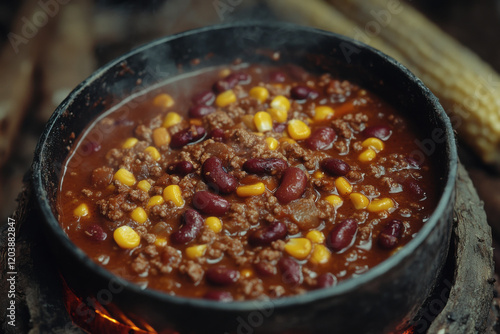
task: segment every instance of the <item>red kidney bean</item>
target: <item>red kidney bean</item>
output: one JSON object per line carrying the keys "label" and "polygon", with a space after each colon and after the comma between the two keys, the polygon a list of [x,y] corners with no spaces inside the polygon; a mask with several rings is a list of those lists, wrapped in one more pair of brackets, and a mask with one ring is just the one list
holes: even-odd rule
{"label": "red kidney bean", "polygon": [[296,167],[290,167],[285,170],[281,179],[281,182],[278,188],[274,194],[282,205],[288,204],[290,202],[301,197],[305,190],[307,181],[307,177],[304,171]]}
{"label": "red kidney bean", "polygon": [[225,138],[225,135],[224,130],[217,128],[215,129],[214,129],[210,132],[209,137],[215,141],[219,142],[223,142]]}
{"label": "red kidney bean", "polygon": [[170,146],[174,149],[181,148],[186,145],[190,143],[195,142],[203,138],[206,132],[204,128],[196,125],[193,125],[189,127],[176,133],[171,137],[171,141]]}
{"label": "red kidney bean", "polygon": [[215,266],[217,267],[212,267],[206,270],[205,274],[206,280],[210,283],[214,285],[223,286],[227,286],[233,284],[238,281],[239,275],[239,271],[222,266]]}
{"label": "red kidney bean", "polygon": [[410,179],[405,181],[404,180],[403,187],[404,190],[409,192],[414,198],[419,199],[423,198],[425,196],[425,192],[424,191],[416,181],[412,179]]}
{"label": "red kidney bean", "polygon": [[222,165],[222,161],[217,157],[210,157],[203,163],[202,168],[202,176],[205,181],[211,188],[224,194],[228,194],[234,192],[238,184],[237,179],[233,176],[225,171]]}
{"label": "red kidney bean", "polygon": [[358,229],[358,222],[354,219],[345,219],[335,225],[333,229],[330,233],[327,242],[328,247],[332,250],[336,252],[342,251],[351,245],[355,237],[356,233]]}
{"label": "red kidney bean", "polygon": [[192,99],[193,104],[198,105],[212,105],[215,100],[215,94],[211,91],[209,90],[198,93]]}
{"label": "red kidney bean", "polygon": [[336,133],[332,128],[326,127],[321,127],[312,132],[309,138],[305,139],[305,144],[309,149],[314,150],[324,150],[330,147],[332,143],[336,138]]}
{"label": "red kidney bean", "polygon": [[392,134],[392,130],[387,126],[383,125],[374,125],[376,126],[372,126],[365,128],[362,132],[362,134],[366,137],[374,137],[378,138],[382,140],[387,140],[390,136]]}
{"label": "red kidney bean", "polygon": [[285,131],[286,127],[286,123],[274,123],[273,126],[273,131],[278,133],[283,132]]}
{"label": "red kidney bean", "polygon": [[294,86],[290,91],[291,96],[293,99],[300,100],[304,100],[308,98],[313,99],[315,99],[319,95],[317,92],[310,88],[306,86]]}
{"label": "red kidney bean", "polygon": [[172,242],[179,244],[186,244],[196,238],[200,234],[203,227],[204,223],[203,217],[196,211],[192,209],[187,209],[182,216],[183,224],[178,231],[174,232],[171,237]]}
{"label": "red kidney bean", "polygon": [[262,276],[272,276],[276,274],[276,267],[271,262],[263,260],[253,265],[257,273]]}
{"label": "red kidney bean", "polygon": [[194,167],[192,163],[188,161],[179,161],[168,166],[166,171],[170,174],[177,174],[181,176],[185,176],[193,171]]}
{"label": "red kidney bean", "polygon": [[327,158],[323,160],[320,162],[322,169],[328,173],[334,176],[345,176],[351,169],[349,165],[350,164],[348,164],[342,160],[334,158]]}
{"label": "red kidney bean", "polygon": [[278,266],[282,273],[282,281],[287,284],[293,285],[297,285],[301,283],[303,278],[302,275],[302,271],[300,266],[297,262],[292,259],[288,257],[282,257],[278,262]]}
{"label": "red kidney bean", "polygon": [[98,241],[103,241],[107,238],[107,234],[106,234],[101,226],[97,224],[91,224],[86,227],[84,231],[85,235],[91,239],[91,240]]}
{"label": "red kidney bean", "polygon": [[319,275],[317,279],[317,281],[316,288],[320,289],[322,288],[326,288],[335,285],[337,281],[336,277],[331,273],[324,273],[320,275]]}
{"label": "red kidney bean", "polygon": [[225,199],[219,196],[208,191],[199,191],[194,194],[192,201],[194,207],[200,211],[205,214],[216,216],[221,216],[225,214],[230,207],[230,203]]}
{"label": "red kidney bean", "polygon": [[269,76],[269,80],[272,82],[276,82],[281,83],[285,82],[286,78],[285,74],[283,72],[279,71],[272,71]]}
{"label": "red kidney bean", "polygon": [[209,291],[202,297],[205,299],[218,301],[223,302],[229,302],[233,300],[233,298],[230,292],[226,291]]}
{"label": "red kidney bean", "polygon": [[248,160],[244,163],[242,167],[244,171],[248,173],[261,175],[266,174],[273,175],[277,173],[283,172],[289,166],[285,160],[277,158],[269,158],[265,159],[261,158],[254,158]]}
{"label": "red kidney bean", "polygon": [[398,245],[399,241],[402,236],[404,232],[404,227],[403,223],[399,220],[393,219],[386,224],[384,228],[380,233],[378,237],[378,242],[379,246],[385,249],[392,249]]}
{"label": "red kidney bean", "polygon": [[238,84],[239,80],[239,75],[236,73],[232,73],[226,77],[215,82],[213,88],[217,93],[221,93],[227,90],[231,89]]}
{"label": "red kidney bean", "polygon": [[249,236],[248,240],[250,244],[261,246],[270,245],[274,241],[285,238],[288,232],[285,224],[281,222],[277,221],[272,223],[268,226],[264,227],[258,229]]}
{"label": "red kidney bean", "polygon": [[198,104],[191,107],[188,112],[190,118],[201,118],[212,113],[216,111],[215,107],[204,105]]}

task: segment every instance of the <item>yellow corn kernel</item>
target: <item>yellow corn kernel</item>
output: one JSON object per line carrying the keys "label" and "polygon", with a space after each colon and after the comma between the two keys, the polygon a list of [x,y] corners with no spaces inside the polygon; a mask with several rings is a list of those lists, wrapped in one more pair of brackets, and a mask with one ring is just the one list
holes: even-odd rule
{"label": "yellow corn kernel", "polygon": [[358,156],[358,160],[362,162],[369,162],[375,159],[377,154],[373,149],[369,148],[364,151]]}
{"label": "yellow corn kernel", "polygon": [[75,208],[73,212],[75,216],[80,217],[84,217],[89,215],[89,211],[88,206],[84,203],[81,204]]}
{"label": "yellow corn kernel", "polygon": [[267,99],[269,96],[269,91],[264,87],[256,86],[258,87],[254,87],[249,91],[249,95],[254,98],[258,100],[259,100],[260,103],[264,103]]}
{"label": "yellow corn kernel", "polygon": [[179,124],[182,120],[182,118],[178,113],[174,112],[169,112],[165,117],[162,125],[164,128],[168,128],[174,125],[175,125]]}
{"label": "yellow corn kernel", "polygon": [[330,195],[326,197],[325,200],[329,202],[332,206],[336,208],[340,207],[343,203],[343,201],[340,196],[334,195]]}
{"label": "yellow corn kernel", "polygon": [[167,241],[166,238],[162,237],[156,237],[154,244],[158,247],[163,247],[167,245]]}
{"label": "yellow corn kernel", "polygon": [[351,201],[356,209],[358,209],[358,210],[367,208],[370,202],[370,200],[364,195],[360,193],[351,193],[350,196]]}
{"label": "yellow corn kernel", "polygon": [[312,249],[312,244],[310,240],[306,238],[294,238],[292,239],[291,239],[285,244],[284,249],[289,255],[297,259],[302,260],[306,258],[310,253]]}
{"label": "yellow corn kernel", "polygon": [[137,144],[138,140],[137,138],[131,137],[127,139],[126,139],[124,143],[122,144],[122,148],[127,149],[134,147]]}
{"label": "yellow corn kernel", "polygon": [[150,183],[149,182],[145,180],[138,181],[137,188],[146,192],[148,192],[151,188],[152,187]]}
{"label": "yellow corn kernel", "polygon": [[164,203],[164,199],[163,197],[159,195],[154,195],[156,196],[151,197],[148,202],[147,206],[148,208],[153,206],[160,205]]}
{"label": "yellow corn kernel", "polygon": [[236,102],[237,98],[234,92],[231,89],[219,94],[216,98],[215,103],[218,107],[225,107],[232,103]]}
{"label": "yellow corn kernel", "polygon": [[317,170],[319,171],[315,171],[313,174],[313,177],[317,179],[320,179],[324,177],[325,176],[324,172]]}
{"label": "yellow corn kernel", "polygon": [[378,212],[388,210],[394,207],[394,202],[389,198],[383,198],[379,199],[375,199],[367,206],[368,211],[373,212]]}
{"label": "yellow corn kernel", "polygon": [[205,221],[205,226],[206,226],[211,230],[216,233],[219,233],[222,229],[222,223],[220,219],[216,217],[210,216],[212,217],[208,217]]}
{"label": "yellow corn kernel", "polygon": [[242,269],[240,273],[240,276],[243,278],[249,278],[254,276],[254,271],[252,269],[246,268],[247,269]]}
{"label": "yellow corn kernel", "polygon": [[119,181],[123,184],[129,186],[129,187],[135,184],[136,182],[135,176],[129,171],[123,168],[120,168],[114,175],[114,179]]}
{"label": "yellow corn kernel", "polygon": [[322,243],[325,241],[325,237],[323,233],[320,231],[315,230],[311,230],[306,234],[306,238],[310,240],[311,242],[316,243]]}
{"label": "yellow corn kernel", "polygon": [[268,113],[264,111],[258,111],[254,116],[253,120],[256,127],[259,132],[264,132],[272,130],[273,127],[271,115]]}
{"label": "yellow corn kernel", "polygon": [[111,184],[107,186],[107,190],[111,191],[115,191],[116,188],[114,184]]}
{"label": "yellow corn kernel", "polygon": [[152,159],[156,161],[160,160],[161,156],[161,155],[158,150],[154,147],[153,146],[149,146],[143,151],[146,153],[150,155]]}
{"label": "yellow corn kernel", "polygon": [[113,237],[118,246],[125,249],[132,249],[136,247],[140,244],[140,237],[138,233],[129,226],[124,225],[117,228],[113,233]]}
{"label": "yellow corn kernel", "polygon": [[264,136],[264,134],[262,133],[257,132],[253,132],[253,134],[260,137]]}
{"label": "yellow corn kernel", "polygon": [[268,137],[264,140],[266,140],[267,145],[270,150],[276,150],[278,148],[279,144],[278,140],[272,137]]}
{"label": "yellow corn kernel", "polygon": [[318,106],[315,108],[314,121],[321,121],[326,120],[334,116],[334,111],[331,107],[327,106]]}
{"label": "yellow corn kernel", "polygon": [[335,185],[339,193],[339,194],[344,196],[349,195],[352,191],[352,186],[345,178],[341,177],[340,177],[335,180]]}
{"label": "yellow corn kernel", "polygon": [[290,120],[287,127],[288,133],[290,137],[296,140],[300,140],[307,139],[311,134],[311,130],[308,125],[303,122],[304,121],[293,119],[295,120]]}
{"label": "yellow corn kernel", "polygon": [[248,185],[246,185],[237,187],[236,192],[238,196],[242,197],[257,196],[263,194],[265,191],[265,187],[264,183],[260,182],[257,183]]}
{"label": "yellow corn kernel", "polygon": [[279,142],[282,143],[286,142],[291,144],[295,144],[296,142],[296,141],[290,138],[286,137],[283,137],[279,139]]}
{"label": "yellow corn kernel", "polygon": [[257,131],[257,129],[254,122],[254,116],[252,115],[243,115],[241,118],[243,123],[251,130],[253,131]]}
{"label": "yellow corn kernel", "polygon": [[231,74],[231,70],[227,68],[223,69],[218,73],[219,78],[224,78]]}
{"label": "yellow corn kernel", "polygon": [[194,259],[200,257],[204,255],[207,248],[207,245],[203,244],[204,245],[198,245],[187,247],[185,250],[186,256],[190,258],[190,259]]}
{"label": "yellow corn kernel", "polygon": [[288,115],[288,114],[287,110],[284,109],[270,108],[266,111],[271,115],[272,119],[279,123],[283,123],[287,121]]}
{"label": "yellow corn kernel", "polygon": [[384,144],[380,139],[373,137],[372,137],[365,139],[362,143],[362,147],[366,148],[370,148],[375,151],[378,152],[382,151],[384,148]]}
{"label": "yellow corn kernel", "polygon": [[131,214],[131,218],[135,221],[140,224],[142,224],[147,221],[148,217],[146,212],[142,207],[138,207],[132,211]]}
{"label": "yellow corn kernel", "polygon": [[284,96],[280,95],[278,96],[277,96],[271,101],[270,106],[273,108],[277,109],[281,109],[287,111],[290,109],[290,101]]}
{"label": "yellow corn kernel", "polygon": [[163,192],[163,196],[165,201],[171,201],[178,207],[180,207],[184,205],[184,201],[182,197],[181,188],[177,185],[170,185],[165,188]]}
{"label": "yellow corn kernel", "polygon": [[310,261],[315,264],[322,264],[327,263],[331,255],[330,251],[325,245],[319,244],[315,244],[311,256]]}
{"label": "yellow corn kernel", "polygon": [[158,95],[154,98],[153,103],[155,106],[162,107],[166,108],[171,107],[174,105],[174,99],[168,94],[163,93]]}
{"label": "yellow corn kernel", "polygon": [[153,130],[153,134],[152,134],[154,145],[157,147],[161,147],[165,145],[169,145],[171,140],[170,134],[168,133],[167,129],[163,127],[160,127]]}

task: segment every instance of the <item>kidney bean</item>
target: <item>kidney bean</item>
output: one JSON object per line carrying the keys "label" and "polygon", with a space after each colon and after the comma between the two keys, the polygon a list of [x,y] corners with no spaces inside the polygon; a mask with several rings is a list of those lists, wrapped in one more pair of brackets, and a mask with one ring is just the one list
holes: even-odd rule
{"label": "kidney bean", "polygon": [[174,149],[181,148],[186,145],[190,143],[195,142],[203,138],[206,132],[204,128],[196,125],[193,125],[189,127],[176,133],[171,137],[171,141],[170,146]]}
{"label": "kidney bean", "polygon": [[380,233],[378,237],[378,242],[379,246],[385,249],[392,249],[398,245],[399,241],[402,236],[404,232],[404,227],[403,223],[399,220],[393,219],[386,224],[384,228]]}
{"label": "kidney bean", "polygon": [[193,199],[193,206],[200,211],[205,214],[216,216],[221,216],[225,214],[230,207],[230,203],[225,199],[219,196],[208,191],[199,191],[194,194]]}
{"label": "kidney bean", "polygon": [[193,105],[188,111],[189,117],[194,118],[201,118],[212,113],[216,111],[215,107],[204,105]]}
{"label": "kidney bean", "polygon": [[335,285],[337,281],[336,277],[331,273],[324,273],[320,275],[319,275],[317,279],[317,281],[316,288],[320,289],[322,288],[326,288]]}
{"label": "kidney bean", "polygon": [[382,140],[387,140],[390,136],[392,134],[392,130],[388,127],[384,125],[374,125],[376,126],[372,126],[365,128],[362,132],[362,134],[366,137],[374,137],[378,138]]}
{"label": "kidney bean", "polygon": [[285,160],[277,158],[269,158],[265,159],[261,158],[254,158],[248,160],[244,163],[242,167],[244,171],[248,173],[261,175],[266,174],[273,175],[277,173],[283,172],[289,166]]}
{"label": "kidney bean", "polygon": [[217,267],[212,267],[206,270],[205,274],[206,280],[210,283],[214,285],[223,286],[228,286],[238,281],[239,275],[239,271],[222,266],[215,266]]}
{"label": "kidney bean", "polygon": [[107,238],[107,234],[106,234],[101,226],[97,224],[91,224],[86,227],[84,231],[87,237],[94,241],[103,241]]}
{"label": "kidney bean", "polygon": [[285,238],[287,234],[287,228],[285,224],[281,222],[277,221],[272,223],[268,226],[264,227],[258,229],[249,236],[248,240],[250,244],[261,246],[270,245],[274,241]]}
{"label": "kidney bean", "polygon": [[191,241],[195,239],[200,233],[203,227],[204,221],[202,216],[196,211],[192,209],[187,209],[184,213],[182,217],[184,224],[180,228],[180,229],[172,234],[171,237],[172,242],[179,244],[186,244]]}
{"label": "kidney bean", "polygon": [[282,273],[282,281],[287,284],[294,285],[299,285],[302,281],[302,273],[301,266],[297,262],[292,259],[288,257],[282,257],[278,262],[278,266]]}
{"label": "kidney bean", "polygon": [[225,171],[222,165],[222,161],[217,157],[210,157],[203,163],[202,168],[202,176],[205,181],[211,188],[224,194],[228,194],[235,191],[238,183],[237,179],[233,176]]}
{"label": "kidney bean", "polygon": [[332,128],[326,127],[322,127],[315,130],[310,136],[310,137],[305,140],[305,144],[309,149],[314,150],[324,150],[328,148],[336,138],[336,133]]}
{"label": "kidney bean", "polygon": [[272,71],[269,76],[269,80],[272,82],[276,82],[281,83],[285,82],[286,78],[284,73],[280,71]]}
{"label": "kidney bean", "polygon": [[215,82],[213,88],[217,93],[221,93],[230,89],[231,89],[238,84],[239,80],[239,74],[235,73],[232,73],[226,77]]}
{"label": "kidney bean", "polygon": [[194,167],[192,163],[188,161],[179,161],[168,166],[166,171],[170,174],[177,174],[181,176],[185,176],[193,171]]}
{"label": "kidney bean", "polygon": [[198,93],[192,99],[193,104],[198,105],[208,105],[206,106],[212,105],[215,100],[215,94],[211,91],[209,90]]}
{"label": "kidney bean", "polygon": [[321,165],[322,169],[326,171],[328,173],[334,176],[345,176],[351,169],[349,165],[350,164],[348,164],[342,160],[334,158],[327,158],[321,161]]}
{"label": "kidney bean", "polygon": [[351,245],[355,237],[356,233],[358,229],[358,222],[354,219],[345,219],[335,225],[333,229],[330,233],[327,242],[328,247],[332,250],[336,252],[342,251]]}
{"label": "kidney bean", "polygon": [[286,127],[286,123],[274,123],[273,126],[273,131],[278,133],[283,132],[285,131]]}
{"label": "kidney bean", "polygon": [[265,277],[266,276],[272,276],[276,274],[276,267],[271,262],[267,261],[262,261],[261,259],[261,261],[255,264],[254,267],[258,274]]}
{"label": "kidney bean", "polygon": [[294,86],[290,91],[291,96],[293,99],[300,100],[304,100],[308,98],[313,99],[315,99],[319,95],[317,92],[310,88],[306,86]]}
{"label": "kidney bean", "polygon": [[410,180],[406,180],[403,184],[403,188],[404,190],[409,192],[414,198],[419,199],[423,198],[425,196],[425,192],[424,191],[416,181],[412,179],[408,179]]}
{"label": "kidney bean", "polygon": [[226,291],[209,291],[202,297],[205,299],[213,300],[223,302],[229,302],[233,300],[233,298],[230,292]]}
{"label": "kidney bean", "polygon": [[210,132],[209,137],[215,141],[219,142],[223,142],[225,138],[225,135],[224,130],[217,128],[215,129],[214,129]]}
{"label": "kidney bean", "polygon": [[301,197],[305,190],[307,181],[307,177],[304,171],[296,167],[290,167],[285,170],[281,179],[281,182],[278,188],[274,194],[282,205],[288,204],[290,202]]}

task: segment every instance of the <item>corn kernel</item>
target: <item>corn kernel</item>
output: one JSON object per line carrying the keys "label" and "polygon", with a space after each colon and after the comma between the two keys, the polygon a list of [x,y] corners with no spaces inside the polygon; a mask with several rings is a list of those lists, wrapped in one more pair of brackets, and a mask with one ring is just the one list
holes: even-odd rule
{"label": "corn kernel", "polygon": [[339,193],[340,194],[344,196],[349,195],[352,191],[352,186],[345,178],[341,177],[340,177],[335,180],[335,184],[337,189]]}
{"label": "corn kernel", "polygon": [[151,197],[148,202],[147,206],[148,208],[153,206],[160,205],[164,203],[164,199],[163,197],[159,195],[154,195],[156,196]]}
{"label": "corn kernel", "polygon": [[167,241],[166,238],[162,237],[156,237],[154,244],[158,247],[163,247],[167,245]]}
{"label": "corn kernel", "polygon": [[107,190],[111,191],[115,191],[116,188],[114,184],[111,184],[107,186]]}
{"label": "corn kernel", "polygon": [[273,108],[277,109],[281,109],[287,111],[290,109],[290,101],[284,96],[280,95],[278,96],[277,96],[271,101],[270,106]]}
{"label": "corn kernel", "polygon": [[264,132],[272,130],[273,127],[271,115],[268,113],[264,111],[258,111],[254,116],[253,120],[256,127],[259,132]]}
{"label": "corn kernel", "polygon": [[378,212],[382,211],[389,210],[394,207],[394,202],[389,198],[383,198],[381,199],[375,199],[367,206],[368,211],[373,212]]}
{"label": "corn kernel", "polygon": [[231,70],[227,68],[223,69],[218,73],[219,78],[224,78],[231,74]]}
{"label": "corn kernel", "polygon": [[373,149],[369,148],[364,151],[358,156],[358,160],[362,162],[369,162],[375,159],[377,154]]}
{"label": "corn kernel", "polygon": [[312,244],[310,240],[306,238],[294,238],[292,239],[291,239],[285,244],[284,249],[289,255],[300,260],[302,260],[306,258],[310,253],[312,249]]}
{"label": "corn kernel", "polygon": [[222,223],[220,219],[212,216],[213,217],[208,217],[205,221],[205,226],[206,226],[211,230],[216,233],[219,233],[222,229]]}
{"label": "corn kernel", "polygon": [[123,168],[120,168],[114,175],[114,179],[119,181],[123,184],[129,186],[129,187],[135,184],[136,182],[135,176],[129,171]]}
{"label": "corn kernel", "polygon": [[168,128],[174,125],[175,125],[179,124],[182,120],[182,118],[178,113],[174,112],[169,112],[165,117],[162,125],[164,128]]}
{"label": "corn kernel", "polygon": [[192,125],[202,126],[203,124],[202,120],[200,119],[195,119],[191,118],[193,119],[189,119],[189,124]]}
{"label": "corn kernel", "polygon": [[187,258],[188,257],[192,259],[194,259],[200,257],[204,255],[207,248],[207,245],[203,244],[204,245],[198,245],[187,247],[185,250]]}
{"label": "corn kernel", "polygon": [[237,187],[236,192],[238,196],[242,197],[257,196],[263,194],[265,191],[265,187],[264,183],[260,182],[257,183],[248,185],[246,185]]}
{"label": "corn kernel", "polygon": [[290,138],[286,137],[283,137],[279,139],[279,142],[282,143],[286,142],[290,144],[295,144],[296,142],[296,141]]}
{"label": "corn kernel", "polygon": [[254,276],[254,273],[252,269],[246,268],[248,269],[242,269],[240,273],[240,276],[243,278],[249,278]]}
{"label": "corn kernel", "polygon": [[171,107],[174,105],[174,100],[170,95],[163,93],[158,95],[154,98],[153,103],[155,106],[162,107],[166,108]]}
{"label": "corn kernel", "polygon": [[340,207],[343,203],[343,201],[340,196],[334,195],[330,195],[326,197],[325,200],[329,202],[332,206],[336,208]]}
{"label": "corn kernel", "polygon": [[364,195],[360,193],[351,193],[350,196],[351,201],[356,209],[358,209],[358,210],[367,208],[370,202],[370,200]]}
{"label": "corn kernel", "polygon": [[163,127],[160,127],[153,130],[153,134],[152,134],[154,145],[157,147],[161,147],[165,145],[169,145],[171,140],[170,134],[168,133],[167,129]]}
{"label": "corn kernel", "polygon": [[165,188],[163,192],[163,196],[165,201],[171,201],[178,207],[180,207],[184,205],[184,200],[182,197],[181,188],[177,185],[170,185]]}
{"label": "corn kernel", "polygon": [[317,179],[320,179],[324,177],[325,176],[324,172],[317,170],[319,171],[315,171],[313,174],[313,177]]}
{"label": "corn kernel", "polygon": [[147,221],[148,217],[146,212],[145,211],[142,207],[138,207],[132,211],[131,214],[131,218],[135,221],[140,224],[142,224]]}
{"label": "corn kernel", "polygon": [[236,102],[237,100],[237,98],[233,90],[228,90],[218,95],[216,98],[215,104],[219,107],[225,107],[232,103]]}
{"label": "corn kernel", "polygon": [[379,152],[383,150],[384,148],[384,144],[380,139],[373,137],[372,137],[365,139],[362,143],[362,147],[366,148],[370,148],[376,152]]}
{"label": "corn kernel", "polygon": [[137,144],[138,140],[137,138],[131,137],[127,139],[126,139],[124,143],[122,144],[122,148],[127,149],[134,147]]}
{"label": "corn kernel", "polygon": [[287,121],[288,115],[288,114],[287,110],[284,109],[270,108],[266,111],[271,115],[272,119],[279,123],[283,123]]}
{"label": "corn kernel", "polygon": [[129,226],[124,225],[114,230],[113,237],[118,246],[125,249],[132,249],[136,247],[140,244],[140,237],[138,233]]}
{"label": "corn kernel", "polygon": [[312,252],[311,256],[310,261],[315,264],[322,264],[327,263],[331,255],[330,250],[324,245],[320,244],[316,244]]}
{"label": "corn kernel", "polygon": [[311,230],[306,234],[306,238],[310,240],[311,242],[316,243],[322,243],[325,241],[325,237],[323,233],[320,231],[315,230]]}
{"label": "corn kernel", "polygon": [[258,87],[254,87],[249,91],[249,95],[254,98],[258,100],[260,103],[264,103],[269,96],[269,92],[265,87],[261,87],[257,86]]}
{"label": "corn kernel", "polygon": [[327,106],[318,106],[315,108],[314,121],[321,121],[326,120],[334,116],[334,111],[331,107]]}
{"label": "corn kernel", "polygon": [[146,192],[148,192],[151,188],[152,187],[150,183],[149,182],[145,180],[138,181],[137,188]]}
{"label": "corn kernel", "polygon": [[268,137],[264,140],[266,140],[267,145],[270,150],[276,150],[278,148],[279,144],[278,140],[272,137]]}
{"label": "corn kernel", "polygon": [[243,115],[241,118],[243,123],[251,130],[253,131],[257,131],[257,129],[254,122],[254,116],[252,115]]}
{"label": "corn kernel", "polygon": [[160,160],[161,156],[161,155],[158,150],[154,147],[152,146],[148,146],[144,151],[145,153],[150,155],[153,160],[158,161]]}
{"label": "corn kernel", "polygon": [[260,137],[264,136],[264,134],[262,133],[257,132],[253,132],[253,134]]}
{"label": "corn kernel", "polygon": [[290,137],[296,140],[300,140],[307,139],[311,134],[311,130],[308,125],[303,122],[304,121],[293,119],[295,120],[290,120],[287,127],[288,133]]}
{"label": "corn kernel", "polygon": [[75,216],[80,217],[84,217],[89,215],[89,211],[88,207],[84,202],[77,207],[75,208],[73,212]]}

